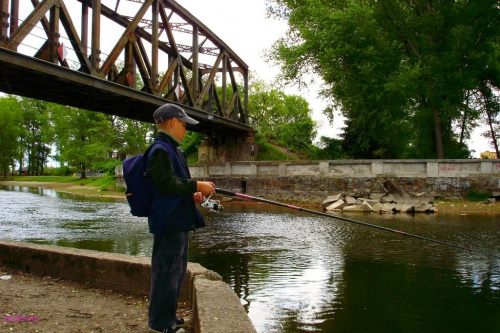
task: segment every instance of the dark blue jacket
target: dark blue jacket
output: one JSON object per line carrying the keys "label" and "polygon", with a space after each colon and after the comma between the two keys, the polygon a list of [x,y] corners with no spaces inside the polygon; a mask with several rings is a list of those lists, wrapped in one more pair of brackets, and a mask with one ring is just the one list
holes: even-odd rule
{"label": "dark blue jacket", "polygon": [[[155,184],[156,188],[150,214],[148,218],[149,230],[152,233],[176,232],[181,231],[191,231],[198,227],[204,227],[205,225],[193,199],[193,195],[196,191],[196,182],[192,180],[189,171],[184,153],[178,148],[178,144],[165,134],[161,133],[155,139],[155,141],[160,140],[167,144],[161,144],[148,158],[148,167],[147,171]],[[171,182],[164,182],[165,177],[169,178]]]}

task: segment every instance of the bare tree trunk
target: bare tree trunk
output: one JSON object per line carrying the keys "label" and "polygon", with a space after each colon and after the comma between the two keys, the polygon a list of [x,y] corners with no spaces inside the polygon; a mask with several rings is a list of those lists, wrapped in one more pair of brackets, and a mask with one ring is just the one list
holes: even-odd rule
{"label": "bare tree trunk", "polygon": [[461,127],[461,131],[460,136],[459,143],[462,144],[464,140],[466,129],[465,131],[467,116],[469,108],[469,93],[467,93],[466,104],[463,114]]}
{"label": "bare tree trunk", "polygon": [[437,158],[440,159],[444,159],[443,139],[442,138],[441,124],[439,114],[439,110],[437,107],[433,107],[434,120],[435,136],[436,144]]}
{"label": "bare tree trunk", "polygon": [[85,163],[81,163],[81,177],[79,178],[84,179],[88,178],[86,176],[86,165]]}
{"label": "bare tree trunk", "polygon": [[11,176],[14,176],[15,164],[14,158],[12,156],[11,158]]}

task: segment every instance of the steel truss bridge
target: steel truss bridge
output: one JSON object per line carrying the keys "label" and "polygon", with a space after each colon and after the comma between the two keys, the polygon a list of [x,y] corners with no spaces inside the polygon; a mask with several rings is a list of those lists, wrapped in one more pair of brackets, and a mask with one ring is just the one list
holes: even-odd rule
{"label": "steel truss bridge", "polygon": [[248,65],[199,20],[173,0],[47,0],[0,0],[0,92],[23,96],[148,122],[152,122],[152,114],[158,106],[168,102],[182,105],[188,114],[201,122],[194,130],[210,134],[243,135],[252,131],[248,124]]}

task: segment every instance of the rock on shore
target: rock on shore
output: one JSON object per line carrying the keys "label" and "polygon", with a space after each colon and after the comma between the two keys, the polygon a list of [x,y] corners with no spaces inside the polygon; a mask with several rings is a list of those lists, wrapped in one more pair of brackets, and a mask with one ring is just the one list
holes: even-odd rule
{"label": "rock on shore", "polygon": [[337,193],[326,198],[322,203],[323,209],[330,212],[336,211],[351,212],[375,212],[392,214],[401,212],[406,213],[414,213],[419,212],[432,213],[437,212],[437,208],[434,204],[434,198],[430,195],[426,193],[421,193],[412,197],[401,189],[391,182],[388,186],[382,186],[366,191],[347,193]]}

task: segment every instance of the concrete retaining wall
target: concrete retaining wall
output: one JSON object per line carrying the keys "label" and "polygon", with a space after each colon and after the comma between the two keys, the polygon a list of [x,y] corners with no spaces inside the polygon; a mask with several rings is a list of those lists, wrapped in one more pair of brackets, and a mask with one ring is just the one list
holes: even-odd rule
{"label": "concrete retaining wall", "polygon": [[[143,295],[149,295],[150,287],[150,258],[102,252],[20,242],[5,240],[0,240],[0,265],[43,276],[59,277],[87,284],[95,287]],[[254,327],[236,295],[217,273],[209,270],[196,263],[189,263],[186,279],[179,302],[191,301],[193,307],[195,332],[203,333],[210,332],[255,332]]]}
{"label": "concrete retaining wall", "polygon": [[500,160],[467,159],[469,160],[341,160],[315,161],[247,162],[230,162],[218,164],[200,164],[190,165],[190,172],[193,177],[235,176],[288,177],[300,176],[319,177],[351,177],[355,178],[366,177],[419,177],[423,178],[434,177],[469,177],[494,174],[500,176]]}
{"label": "concrete retaining wall", "polygon": [[[317,161],[280,161],[272,162],[241,161],[212,164],[194,164],[189,166],[192,177],[206,178],[223,176],[230,177],[288,177],[301,176],[324,177],[351,177],[355,178],[370,177],[418,177],[422,178],[435,177],[469,177],[487,175],[495,175],[500,176],[500,160],[468,159],[466,160],[339,160]],[[115,169],[115,174],[118,179],[123,178],[122,167],[118,165]]]}
{"label": "concrete retaining wall", "polygon": [[[237,192],[258,196],[264,196],[269,199],[298,203],[306,203],[319,204],[328,196],[340,192],[364,195],[374,190],[379,191],[385,182],[390,181],[411,196],[424,192],[435,198],[464,198],[470,189],[483,192],[500,191],[500,160],[468,159],[466,160],[367,160],[299,161],[261,162],[250,161],[230,162],[218,164],[199,164],[189,165],[192,178],[213,181],[217,187]],[[116,167],[117,183],[124,183],[121,177],[121,167]]]}

